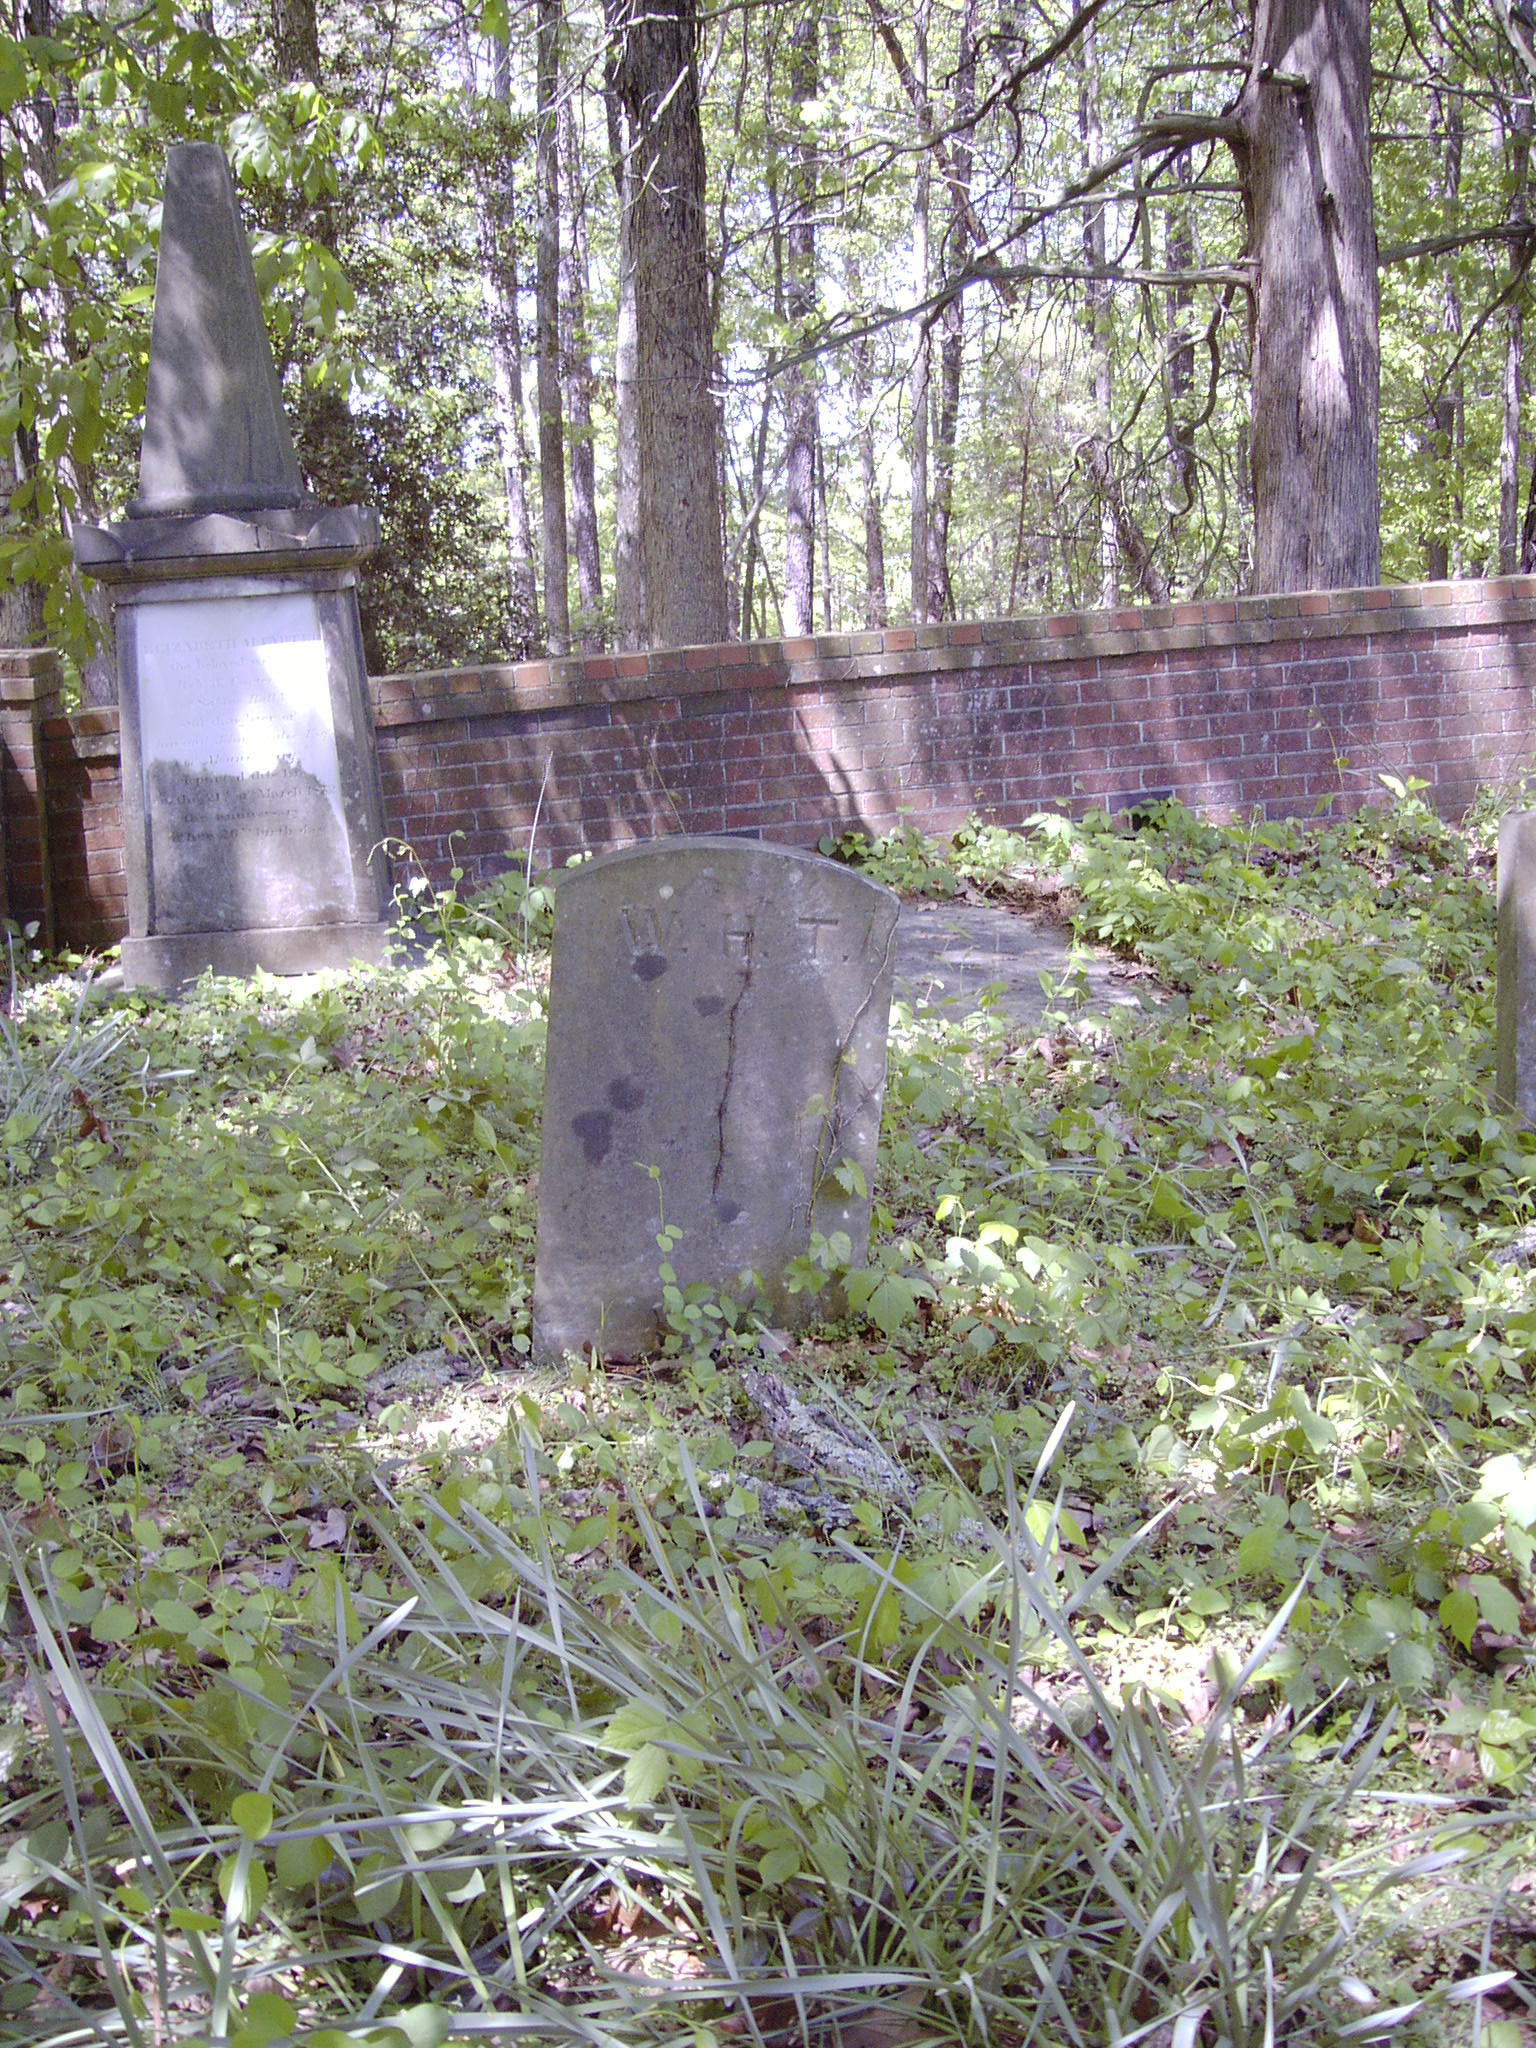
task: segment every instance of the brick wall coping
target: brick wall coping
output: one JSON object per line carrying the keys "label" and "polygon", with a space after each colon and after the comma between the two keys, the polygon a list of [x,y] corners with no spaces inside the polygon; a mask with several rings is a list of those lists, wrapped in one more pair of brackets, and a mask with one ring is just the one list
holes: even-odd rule
{"label": "brick wall coping", "polygon": [[1410,584],[965,622],[639,652],[484,664],[455,669],[378,676],[370,679],[376,722],[387,727],[489,709],[557,710],[601,703],[779,687],[792,688],[1089,658],[1130,658],[1269,645],[1292,629],[1297,641],[1536,622],[1536,575],[1473,581]]}

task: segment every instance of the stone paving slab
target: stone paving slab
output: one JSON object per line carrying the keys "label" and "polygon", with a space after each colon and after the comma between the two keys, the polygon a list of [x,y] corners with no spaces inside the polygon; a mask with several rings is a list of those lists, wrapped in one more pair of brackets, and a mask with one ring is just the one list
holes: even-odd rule
{"label": "stone paving slab", "polygon": [[[953,902],[903,902],[897,929],[896,994],[919,1010],[963,1018],[990,984],[1001,984],[1000,1007],[1016,1023],[1032,1027],[1042,1024],[1046,1002],[1040,980],[1041,972],[1060,977],[1070,964],[1072,934],[1065,925],[1003,908]],[[1087,999],[1093,1003],[1138,1004],[1137,984],[1125,978],[1110,955],[1092,952],[1086,968]]]}

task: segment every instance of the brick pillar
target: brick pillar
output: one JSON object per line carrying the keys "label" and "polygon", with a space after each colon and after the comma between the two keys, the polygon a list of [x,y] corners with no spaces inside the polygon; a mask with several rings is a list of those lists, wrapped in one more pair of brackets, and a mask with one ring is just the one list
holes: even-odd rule
{"label": "brick pillar", "polygon": [[0,913],[23,927],[36,925],[38,942],[50,952],[56,941],[48,847],[46,778],[43,749],[43,721],[58,708],[63,681],[60,658],[50,649],[0,649],[0,845],[4,857],[0,876]]}

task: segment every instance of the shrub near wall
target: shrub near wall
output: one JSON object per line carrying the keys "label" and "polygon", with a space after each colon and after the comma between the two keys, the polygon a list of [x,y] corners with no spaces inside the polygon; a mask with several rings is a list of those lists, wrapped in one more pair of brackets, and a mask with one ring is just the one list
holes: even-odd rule
{"label": "shrub near wall", "polygon": [[[1511,784],[1536,764],[1536,577],[1290,596],[521,664],[373,679],[372,687],[387,824],[439,883],[457,861],[471,882],[491,877],[532,846],[539,865],[660,833],[731,831],[807,846],[831,828],[950,830],[976,812],[1015,824],[1043,807],[1118,809],[1167,791],[1213,814],[1309,815],[1322,806],[1349,810],[1380,793],[1381,774],[1422,778],[1442,812],[1458,813],[1483,783]],[[48,833],[62,942],[99,945],[124,930],[115,717],[98,711],[42,721]]]}

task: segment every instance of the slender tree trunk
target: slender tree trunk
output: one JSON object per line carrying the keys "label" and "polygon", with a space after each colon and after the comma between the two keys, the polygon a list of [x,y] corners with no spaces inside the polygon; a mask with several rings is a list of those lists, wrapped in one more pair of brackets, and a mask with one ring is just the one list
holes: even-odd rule
{"label": "slender tree trunk", "polygon": [[[1195,292],[1187,283],[1175,283],[1168,292],[1168,340],[1164,355],[1168,503],[1175,517],[1193,509],[1195,485],[1194,433],[1187,416],[1194,380],[1195,355],[1191,326]],[[1190,155],[1184,154],[1171,167],[1172,180],[1179,197],[1167,214],[1167,266],[1170,274],[1181,277],[1193,269],[1196,259],[1191,197],[1193,170]],[[1186,93],[1180,104],[1190,104]]]}
{"label": "slender tree trunk", "polygon": [[[928,423],[931,337],[927,315],[920,310],[912,324],[912,354],[908,380],[908,405],[911,435],[910,492],[910,601],[913,625],[927,624],[929,484],[928,471]],[[923,146],[916,160],[912,252],[912,290],[915,305],[922,306],[929,292],[929,232],[931,111],[927,95],[927,3],[921,0],[913,38],[912,69],[919,90],[918,109]]]}
{"label": "slender tree trunk", "polygon": [[884,628],[888,622],[888,610],[882,512],[871,401],[869,344],[863,337],[853,347],[854,400],[859,424],[858,437],[864,540],[865,576],[865,625],[870,628]]}
{"label": "slender tree trunk", "polygon": [[563,350],[570,434],[569,463],[572,531],[575,545],[580,613],[579,635],[582,652],[594,653],[602,651],[602,578],[596,506],[595,459],[591,411],[592,369],[586,314],[588,274],[583,180],[573,95],[563,96],[559,111],[560,151],[566,202],[566,232],[563,243],[564,307]]}
{"label": "slender tree trunk", "polygon": [[[799,10],[790,33],[790,103],[793,128],[790,150],[790,205],[786,238],[784,309],[794,343],[801,339],[814,316],[816,304],[814,224],[818,178],[814,144],[805,112],[818,90],[817,16],[810,7]],[[814,631],[814,468],[818,423],[817,396],[813,364],[797,364],[785,374],[786,440],[785,487],[786,543],[784,586],[786,622],[792,634]]]}
{"label": "slender tree trunk", "polygon": [[[488,179],[476,173],[473,198],[480,291],[488,329],[493,414],[506,511],[508,542],[508,577],[513,647],[524,652],[532,645],[537,625],[538,601],[527,498],[527,466],[516,253],[516,228],[510,145],[502,153],[498,174]],[[468,117],[473,119],[479,87],[466,15],[457,16],[458,69]],[[510,70],[506,40],[492,42],[491,86],[494,117],[506,127],[510,95]]]}
{"label": "slender tree trunk", "polygon": [[1502,380],[1502,424],[1501,428],[1498,562],[1501,575],[1517,573],[1519,562],[1519,505],[1523,322],[1518,297],[1507,310],[1505,324],[1506,341]]}
{"label": "slender tree trunk", "polygon": [[321,57],[315,0],[272,0],[272,20],[275,67],[280,78],[289,81],[302,79],[318,85],[321,75]]}
{"label": "slender tree trunk", "polygon": [[634,140],[633,244],[636,274],[641,533],[648,634],[653,646],[723,641],[727,629],[716,445],[716,411],[710,384],[713,347],[709,269],[705,233],[705,159],[699,106],[696,0],[610,0],[609,26],[619,45],[613,73]]}
{"label": "slender tree trunk", "polygon": [[539,454],[545,598],[545,639],[550,655],[565,655],[570,649],[563,415],[559,353],[560,208],[558,118],[561,0],[538,0],[536,94],[537,244],[536,312],[538,363]]}
{"label": "slender tree trunk", "polygon": [[815,469],[817,508],[817,528],[821,559],[822,608],[823,630],[830,635],[833,629],[833,606],[829,498],[826,474],[826,453],[824,440],[818,428],[815,446]]}
{"label": "slender tree trunk", "polygon": [[1023,450],[1021,455],[1018,489],[1019,502],[1011,566],[1007,616],[1014,617],[1023,560],[1029,486],[1031,420],[1026,419]]}
{"label": "slender tree trunk", "polygon": [[611,166],[618,201],[619,233],[614,371],[615,387],[615,459],[614,640],[619,650],[632,651],[644,647],[646,608],[640,529],[640,442],[635,241],[636,151],[627,113],[617,89],[613,50],[605,60],[604,94]]}
{"label": "slender tree trunk", "polygon": [[[1462,497],[1458,451],[1463,438],[1462,382],[1459,371],[1430,394],[1426,420],[1432,458],[1430,520],[1425,538],[1427,579],[1442,580],[1461,572]],[[1460,94],[1443,93],[1437,80],[1429,88],[1429,124],[1433,164],[1429,190],[1443,231],[1454,231],[1458,221],[1462,157],[1463,125]],[[1436,316],[1448,352],[1453,354],[1462,332],[1460,299],[1453,268],[1447,267],[1441,278]],[[1431,10],[1431,42],[1442,66],[1451,61],[1444,36],[1438,29]]]}
{"label": "slender tree trunk", "polygon": [[[1523,337],[1522,292],[1512,287],[1505,323],[1505,351],[1502,384],[1502,423],[1500,461],[1499,564],[1501,575],[1518,572],[1520,554],[1519,507]],[[1528,93],[1501,110],[1512,173],[1511,218],[1529,232],[1529,181],[1532,127],[1532,100]],[[1512,280],[1530,257],[1529,244],[1512,246],[1509,259]]]}
{"label": "slender tree trunk", "polygon": [[[1097,587],[1093,601],[1107,609],[1117,602],[1119,579],[1119,545],[1112,490],[1114,433],[1110,287],[1105,272],[1107,259],[1105,206],[1101,201],[1089,207],[1084,220],[1084,255],[1090,275],[1085,292],[1094,397],[1094,451],[1086,468],[1097,484]],[[1096,29],[1090,24],[1078,47],[1081,65],[1079,115],[1087,169],[1094,172],[1103,162],[1104,150],[1100,104]]]}
{"label": "slender tree trunk", "polygon": [[744,524],[743,544],[745,556],[743,571],[740,622],[740,639],[745,640],[754,637],[755,569],[760,552],[759,515],[767,493],[766,458],[772,406],[772,393],[765,389],[754,443],[750,501],[743,506]]}
{"label": "slender tree trunk", "polygon": [[1254,585],[1265,592],[1374,585],[1379,578],[1379,505],[1376,457],[1379,371],[1377,266],[1370,156],[1370,6],[1362,0],[1259,0],[1250,73],[1236,109],[1247,139],[1240,156],[1254,276],[1252,343],[1252,466],[1255,521]]}
{"label": "slender tree trunk", "polygon": [[[963,356],[963,297],[958,290],[944,309],[941,322],[939,397],[935,426],[932,506],[928,532],[928,614],[931,619],[953,618],[956,610],[951,579],[950,540]],[[953,281],[962,274],[970,254],[970,190],[974,150],[971,129],[975,111],[977,0],[963,0],[954,83],[954,137],[951,147],[952,174],[946,182],[950,197],[946,242],[946,277]]]}

